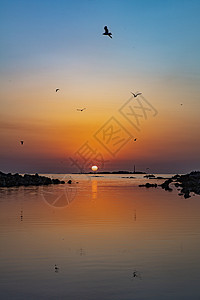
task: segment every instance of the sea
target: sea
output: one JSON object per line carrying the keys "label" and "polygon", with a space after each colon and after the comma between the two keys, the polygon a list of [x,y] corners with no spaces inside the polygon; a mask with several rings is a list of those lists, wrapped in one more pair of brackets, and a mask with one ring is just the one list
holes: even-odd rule
{"label": "sea", "polygon": [[[46,176],[67,181],[72,180],[71,184],[39,186],[0,188],[0,300],[7,300],[55,300],[189,300],[200,300],[200,196],[192,194],[188,199],[178,195],[179,191],[174,186],[172,191],[166,191],[158,187],[147,188],[137,186],[147,182],[161,184],[164,179],[146,179],[143,174],[44,174]],[[167,178],[175,174],[157,174],[162,177]]]}

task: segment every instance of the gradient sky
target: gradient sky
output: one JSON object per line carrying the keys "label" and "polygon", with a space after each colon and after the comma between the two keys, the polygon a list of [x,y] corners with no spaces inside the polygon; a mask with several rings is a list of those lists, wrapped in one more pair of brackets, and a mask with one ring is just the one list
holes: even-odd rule
{"label": "gradient sky", "polygon": [[[148,167],[152,173],[179,173],[200,169],[200,83],[200,21],[199,17],[200,5],[199,0],[140,0],[114,0],[102,1],[92,0],[56,1],[50,0],[46,1],[32,0],[26,1],[0,0],[0,27],[1,37],[0,60],[1,69],[0,78],[1,83],[0,96],[0,170],[6,172],[55,173],[78,172],[77,168],[70,165],[69,157],[75,157],[78,150],[86,141],[108,161],[100,170],[133,170],[134,163],[137,170],[144,170]],[[93,136],[113,115],[138,141],[131,140],[113,157]],[[120,107],[131,98],[130,92],[141,91],[143,96],[158,112],[154,118],[151,114],[142,124],[139,133],[119,112]],[[106,24],[113,34],[113,39],[102,35],[103,28]],[[84,107],[88,108],[83,112],[79,112],[75,109]],[[20,145],[20,140],[24,140],[24,146]],[[61,89],[56,94],[55,88]]]}

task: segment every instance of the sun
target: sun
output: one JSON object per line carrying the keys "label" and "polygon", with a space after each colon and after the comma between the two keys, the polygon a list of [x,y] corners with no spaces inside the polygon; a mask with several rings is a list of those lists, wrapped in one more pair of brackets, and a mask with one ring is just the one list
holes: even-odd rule
{"label": "sun", "polygon": [[98,169],[99,168],[95,165],[91,167],[92,171],[97,171]]}

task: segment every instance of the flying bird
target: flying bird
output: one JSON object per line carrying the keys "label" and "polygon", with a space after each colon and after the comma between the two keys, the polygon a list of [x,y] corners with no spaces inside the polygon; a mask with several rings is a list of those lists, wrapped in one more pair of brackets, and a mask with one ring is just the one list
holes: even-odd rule
{"label": "flying bird", "polygon": [[108,35],[111,39],[112,37],[112,33],[110,32],[109,31],[107,27],[107,26],[104,27],[105,33],[104,31],[103,35]]}
{"label": "flying bird", "polygon": [[87,108],[83,108],[81,109],[77,109],[77,111],[83,111]]}
{"label": "flying bird", "polygon": [[131,92],[134,97],[138,97],[136,96],[143,94],[141,93],[137,93],[135,94]]}
{"label": "flying bird", "polygon": [[58,88],[54,91],[58,92],[60,89]]}
{"label": "flying bird", "polygon": [[25,144],[24,143],[24,141],[20,141],[21,145]]}

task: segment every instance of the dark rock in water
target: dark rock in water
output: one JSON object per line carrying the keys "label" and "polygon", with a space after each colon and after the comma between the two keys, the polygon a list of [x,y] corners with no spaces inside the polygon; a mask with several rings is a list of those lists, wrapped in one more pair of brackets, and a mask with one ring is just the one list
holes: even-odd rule
{"label": "dark rock in water", "polygon": [[[178,174],[170,178],[164,178],[166,179],[162,184],[158,185],[159,186],[163,189],[167,191],[172,191],[172,189],[169,184],[174,184],[174,185],[177,189],[179,192],[179,196],[183,195],[185,199],[189,198],[190,196],[191,198],[190,193],[193,193],[193,195],[200,195],[200,171],[193,171],[193,172],[183,175],[178,175]],[[147,183],[143,185],[139,185],[139,187],[148,187],[146,188],[153,187],[157,187],[157,185],[158,184],[153,184]],[[150,179],[153,178],[152,175],[146,175],[143,177],[146,177]],[[158,177],[154,179],[160,179],[163,177]]]}
{"label": "dark rock in water", "polygon": [[186,199],[190,197],[191,197],[190,194],[190,192],[188,191],[184,194],[184,198]]}
{"label": "dark rock in water", "polygon": [[178,179],[177,177],[177,182],[178,182],[180,187],[182,187],[182,188],[181,192],[184,193],[184,197],[187,198],[191,197],[190,196],[191,191],[192,192],[200,195],[200,171],[194,171],[190,173],[185,175],[181,175]]}
{"label": "dark rock in water", "polygon": [[152,179],[150,178],[155,178],[155,175],[151,174],[143,176],[145,178],[147,178]]}
{"label": "dark rock in water", "polygon": [[59,184],[60,182],[60,180],[56,179],[52,179],[52,183],[55,184]]}
{"label": "dark rock in water", "polygon": [[179,176],[181,175],[177,174],[173,176],[172,179],[177,179],[181,177]]}
{"label": "dark rock in water", "polygon": [[70,180],[72,179],[68,180],[67,184],[68,182],[68,184],[72,184],[72,180]]}
{"label": "dark rock in water", "polygon": [[13,175],[10,173],[6,174],[2,172],[0,172],[0,187],[4,187],[23,186],[28,186],[33,185],[37,186],[41,185],[58,184],[64,184],[65,182],[57,179],[53,179],[43,176],[39,176],[37,173],[34,175],[25,174],[24,176],[20,175],[17,173]]}
{"label": "dark rock in water", "polygon": [[169,184],[174,180],[170,179],[167,179],[165,182],[160,185],[163,189],[170,191],[172,191],[172,188],[169,187]]}
{"label": "dark rock in water", "polygon": [[190,194],[192,192],[196,194],[200,195],[200,171],[194,171],[190,173],[183,175],[176,175],[171,178],[172,179],[167,180],[162,184],[161,185],[162,188],[166,190],[170,190],[172,189],[168,186],[171,182],[175,182],[175,187],[181,187],[181,192],[177,195],[184,195],[184,198],[188,198],[191,197]]}
{"label": "dark rock in water", "polygon": [[139,185],[139,187],[147,187],[145,188],[155,187],[156,189],[157,185],[158,184],[153,184],[147,183],[143,185]]}

